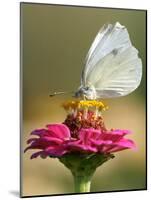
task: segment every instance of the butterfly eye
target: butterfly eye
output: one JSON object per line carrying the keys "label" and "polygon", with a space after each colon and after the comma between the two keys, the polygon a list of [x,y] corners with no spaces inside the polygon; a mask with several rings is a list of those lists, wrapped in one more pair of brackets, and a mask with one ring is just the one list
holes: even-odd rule
{"label": "butterfly eye", "polygon": [[89,90],[89,87],[87,86],[86,85],[85,90]]}

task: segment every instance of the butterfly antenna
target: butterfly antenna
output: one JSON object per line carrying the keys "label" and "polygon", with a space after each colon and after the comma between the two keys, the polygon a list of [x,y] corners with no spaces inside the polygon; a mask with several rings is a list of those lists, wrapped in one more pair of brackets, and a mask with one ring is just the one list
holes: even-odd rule
{"label": "butterfly antenna", "polygon": [[57,95],[67,94],[70,93],[74,93],[72,92],[55,92],[50,94],[49,93],[49,97],[53,97]]}

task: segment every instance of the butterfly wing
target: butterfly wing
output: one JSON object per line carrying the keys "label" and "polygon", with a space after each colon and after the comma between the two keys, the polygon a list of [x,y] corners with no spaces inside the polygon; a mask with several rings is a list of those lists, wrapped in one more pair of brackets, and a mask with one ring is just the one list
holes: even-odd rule
{"label": "butterfly wing", "polygon": [[141,60],[138,56],[138,52],[132,45],[126,28],[118,23],[111,25],[113,24],[104,25],[97,35],[87,55],[86,60],[86,64],[84,69],[82,73],[82,80],[81,80],[83,87],[93,85],[96,90],[97,98],[109,98],[127,95],[137,88],[140,83],[142,74],[142,65]]}

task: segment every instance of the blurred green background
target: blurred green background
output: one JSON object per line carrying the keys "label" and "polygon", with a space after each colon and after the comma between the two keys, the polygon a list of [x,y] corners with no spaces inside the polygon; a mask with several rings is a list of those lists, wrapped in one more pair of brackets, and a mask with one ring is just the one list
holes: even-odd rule
{"label": "blurred green background", "polygon": [[[49,93],[55,91],[72,91],[76,90],[80,83],[80,79],[81,71],[84,65],[85,57],[94,38],[101,26],[108,22],[113,23],[117,21],[126,26],[128,30],[133,44],[138,50],[143,63],[143,77],[140,87],[130,95],[123,97],[103,101],[109,105],[109,110],[104,113],[105,122],[108,128],[122,128],[132,130],[134,134],[130,137],[136,142],[138,149],[137,151],[128,150],[117,153],[114,159],[106,163],[97,170],[92,180],[92,186],[91,191],[107,191],[137,189],[144,189],[146,186],[146,154],[145,150],[146,122],[146,11],[96,8],[61,6],[21,3],[21,39],[22,45],[21,49],[22,61],[23,83],[23,104],[22,151],[26,146],[26,141],[29,137],[30,132],[34,129],[42,127],[49,123],[60,122],[64,121],[66,114],[60,105],[66,100],[71,99],[71,95],[59,96],[53,98],[49,98]],[[40,158],[30,160],[31,150],[25,154],[22,154],[22,196],[35,195],[41,195],[71,193],[73,192],[73,181],[70,172],[56,159],[50,159],[48,158],[44,160]]]}

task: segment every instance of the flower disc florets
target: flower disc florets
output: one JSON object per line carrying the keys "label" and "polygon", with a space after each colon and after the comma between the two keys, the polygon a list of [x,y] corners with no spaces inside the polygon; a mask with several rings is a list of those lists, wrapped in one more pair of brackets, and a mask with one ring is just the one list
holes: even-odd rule
{"label": "flower disc florets", "polygon": [[90,100],[82,100],[80,101],[69,101],[64,103],[63,106],[65,110],[66,110],[68,114],[66,120],[65,118],[64,124],[68,126],[71,132],[72,136],[73,137],[77,137],[78,135],[79,130],[83,128],[92,128],[100,130],[106,130],[104,123],[103,118],[101,114],[102,111],[107,109],[109,108],[100,101]]}

